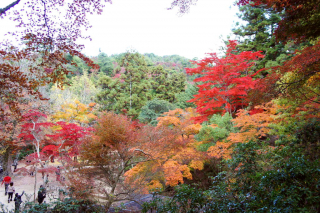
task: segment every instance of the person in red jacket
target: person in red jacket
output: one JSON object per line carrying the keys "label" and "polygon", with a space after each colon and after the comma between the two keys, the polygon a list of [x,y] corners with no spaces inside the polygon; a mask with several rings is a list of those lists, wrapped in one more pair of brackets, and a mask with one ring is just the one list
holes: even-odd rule
{"label": "person in red jacket", "polygon": [[5,176],[2,181],[1,185],[3,185],[4,182],[5,186],[5,195],[7,195],[7,191],[8,187],[11,182],[11,177],[7,176]]}

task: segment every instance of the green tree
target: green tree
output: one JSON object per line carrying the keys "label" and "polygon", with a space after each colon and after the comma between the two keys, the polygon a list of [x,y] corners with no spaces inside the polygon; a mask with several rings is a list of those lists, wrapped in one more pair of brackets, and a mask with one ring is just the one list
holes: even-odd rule
{"label": "green tree", "polygon": [[185,74],[174,71],[171,73],[167,71],[163,68],[164,67],[159,65],[151,68],[151,77],[153,81],[152,86],[152,93],[154,97],[164,100],[166,100],[172,103],[176,100],[176,94],[181,92],[185,90],[185,85],[186,79]]}
{"label": "green tree", "polygon": [[113,57],[108,57],[108,55],[104,53],[100,53],[97,57],[96,62],[99,66],[100,67],[99,71],[104,73],[109,76],[112,76],[114,68],[115,58]]}
{"label": "green tree", "polygon": [[187,83],[187,87],[186,90],[179,93],[176,93],[175,95],[176,100],[175,103],[179,108],[184,109],[189,107],[194,108],[196,107],[196,105],[188,101],[194,98],[193,96],[198,93],[198,88],[193,84]]}
{"label": "green tree", "polygon": [[238,36],[241,43],[237,47],[242,51],[262,51],[262,54],[266,56],[261,60],[257,62],[256,69],[261,69],[266,67],[280,65],[276,59],[281,55],[285,53],[284,44],[282,43],[276,43],[276,39],[273,34],[281,18],[280,14],[276,12],[271,9],[267,9],[264,5],[254,6],[250,5],[240,6],[238,17],[244,21],[245,21],[245,24],[241,25],[237,22],[237,27],[233,29],[233,33]]}
{"label": "green tree", "polygon": [[159,123],[158,122],[157,118],[163,114],[165,112],[167,112],[176,108],[176,106],[172,104],[165,100],[159,100],[157,98],[147,102],[146,105],[141,108],[141,111],[138,118],[141,122],[148,123],[155,126]]}
{"label": "green tree", "polygon": [[220,114],[216,114],[211,117],[209,121],[204,124],[203,125],[199,132],[196,136],[196,140],[203,142],[204,143],[199,146],[199,149],[203,151],[207,151],[208,148],[213,145],[218,141],[220,141],[224,140],[228,137],[230,133],[235,131],[235,129],[231,120],[233,119],[231,115],[229,113],[225,113],[222,117]]}
{"label": "green tree", "polygon": [[150,70],[146,63],[145,59],[140,53],[134,53],[128,52],[120,59],[119,66],[115,70],[115,77],[103,76],[99,81],[99,85],[103,88],[101,92],[97,94],[97,102],[101,104],[103,108],[108,110],[112,110],[118,113],[122,111],[126,111],[129,116],[136,118],[138,115],[142,106],[144,106],[147,101],[151,99],[151,95],[150,91],[151,87],[151,83],[148,77]]}

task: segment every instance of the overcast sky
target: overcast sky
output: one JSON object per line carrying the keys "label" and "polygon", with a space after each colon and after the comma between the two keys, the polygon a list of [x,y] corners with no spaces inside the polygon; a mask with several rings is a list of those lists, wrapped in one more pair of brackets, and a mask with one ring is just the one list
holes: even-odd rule
{"label": "overcast sky", "polygon": [[[239,10],[234,5],[234,0],[199,0],[197,5],[191,7],[190,12],[182,16],[177,16],[177,8],[174,10],[165,10],[169,7],[172,0],[113,0],[113,4],[107,4],[102,15],[91,16],[90,19],[93,27],[86,33],[92,37],[92,41],[83,41],[86,47],[84,53],[89,56],[95,56],[99,54],[99,49],[109,55],[124,52],[130,49],[134,49],[141,53],[154,53],[158,55],[168,55],[177,54],[191,59],[195,57],[202,58],[209,52],[217,52],[222,43],[221,35],[222,39],[231,34],[231,30],[237,20],[236,14]],[[2,31],[0,28],[0,35],[9,28],[4,20],[0,20]],[[0,8],[5,6],[13,0],[0,0]]]}

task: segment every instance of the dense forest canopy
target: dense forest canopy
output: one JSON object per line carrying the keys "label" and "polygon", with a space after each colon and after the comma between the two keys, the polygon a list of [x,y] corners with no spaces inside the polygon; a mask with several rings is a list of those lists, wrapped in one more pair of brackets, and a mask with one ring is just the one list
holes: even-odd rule
{"label": "dense forest canopy", "polygon": [[[23,206],[25,212],[46,211],[64,212],[69,204],[74,208],[71,212],[87,211],[106,212],[126,200],[140,201],[144,194],[153,194],[153,200],[140,205],[143,212],[319,212],[320,160],[320,78],[319,67],[320,49],[318,16],[320,1],[278,0],[238,0],[240,23],[231,30],[237,40],[224,40],[223,53],[210,53],[204,58],[191,60],[178,55],[159,56],[153,53],[142,54],[134,50],[111,55],[101,52],[95,56],[89,57],[81,53],[82,45],[78,44],[78,39],[83,37],[81,29],[90,27],[86,14],[101,13],[104,5],[100,0],[76,1],[44,0],[25,2],[17,0],[0,10],[0,17],[8,16],[14,18],[20,31],[12,35],[20,39],[24,46],[16,46],[12,43],[0,42],[0,159],[5,175],[16,176],[32,171],[46,174],[63,173],[66,179],[58,185],[69,193],[64,199],[48,205],[37,205],[32,202]],[[171,8],[178,7],[181,15],[191,12],[197,1],[192,0],[173,0]],[[16,157],[27,165],[12,172],[11,165]],[[59,171],[51,164],[55,160],[62,166]],[[16,5],[24,5],[24,10],[15,12]],[[61,14],[57,15],[60,7]]]}

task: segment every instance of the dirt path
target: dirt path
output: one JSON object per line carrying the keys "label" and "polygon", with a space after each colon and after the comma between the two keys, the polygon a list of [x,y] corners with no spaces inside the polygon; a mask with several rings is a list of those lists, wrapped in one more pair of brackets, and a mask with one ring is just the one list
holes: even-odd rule
{"label": "dirt path", "polygon": [[[20,195],[24,190],[26,195],[23,195],[22,199],[23,203],[27,201],[29,196],[29,201],[33,201],[34,199],[34,191],[35,177],[29,175],[25,176],[17,175],[16,173],[11,177],[14,184],[15,189],[15,193],[19,193]],[[8,204],[8,196],[9,195],[5,196],[5,188],[3,184],[1,187],[0,185],[0,203],[4,204],[8,209],[9,210],[13,210],[14,208],[14,201],[9,202]],[[61,187],[61,184],[57,181],[56,180],[56,175],[54,174],[50,174],[49,177],[49,183],[50,187]],[[37,198],[37,193],[40,187],[40,185],[44,184],[41,173],[37,174],[36,196]],[[47,203],[51,202],[49,196],[48,196],[44,199]],[[26,166],[20,162],[17,168],[20,168]],[[14,200],[14,195],[13,194],[13,198]]]}

